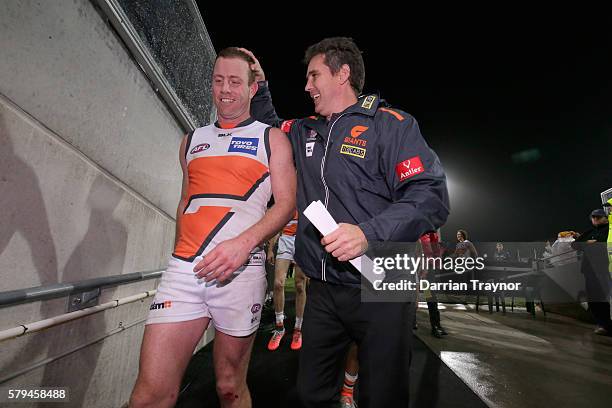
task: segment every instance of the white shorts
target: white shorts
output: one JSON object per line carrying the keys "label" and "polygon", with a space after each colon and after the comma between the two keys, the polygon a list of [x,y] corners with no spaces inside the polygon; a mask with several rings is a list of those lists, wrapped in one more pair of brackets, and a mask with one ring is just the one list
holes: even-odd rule
{"label": "white shorts", "polygon": [[295,236],[281,234],[281,235],[278,241],[278,246],[276,258],[279,259],[284,259],[292,261],[294,260],[295,244]]}
{"label": "white shorts", "polygon": [[256,331],[259,325],[267,284],[265,269],[265,256],[262,251],[251,255],[249,262],[235,273],[232,280],[222,285],[214,282],[198,282],[193,271],[194,266],[200,261],[200,257],[190,263],[171,257],[167,269],[163,274],[150,310],[146,324],[169,323],[187,321],[205,317],[210,318],[216,330],[232,336],[240,337],[247,336]]}

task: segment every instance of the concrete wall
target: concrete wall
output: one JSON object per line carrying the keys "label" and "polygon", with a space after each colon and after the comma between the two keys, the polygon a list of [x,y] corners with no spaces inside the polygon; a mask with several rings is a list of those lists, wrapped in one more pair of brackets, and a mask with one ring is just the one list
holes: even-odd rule
{"label": "concrete wall", "polygon": [[[183,132],[117,37],[88,0],[58,1],[7,1],[0,4],[0,199],[0,291],[162,268],[166,265],[174,237],[174,215],[179,197],[181,176],[178,161],[178,149]],[[135,325],[97,343],[0,385],[0,389],[11,387],[59,386],[71,388],[71,404],[62,406],[89,407],[119,407],[126,401],[136,377],[139,347],[149,303],[149,299],[2,343],[0,347],[0,377],[73,349],[122,326]],[[66,313],[67,298],[0,309],[0,330]],[[147,281],[104,290],[101,303],[155,288],[157,281]]]}

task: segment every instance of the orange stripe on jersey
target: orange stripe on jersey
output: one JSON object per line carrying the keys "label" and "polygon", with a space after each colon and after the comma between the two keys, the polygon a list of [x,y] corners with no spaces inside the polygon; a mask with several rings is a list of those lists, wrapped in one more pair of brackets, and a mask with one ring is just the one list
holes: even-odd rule
{"label": "orange stripe on jersey", "polygon": [[295,236],[297,231],[297,223],[293,223],[285,226],[282,232],[283,235],[291,236]]}
{"label": "orange stripe on jersey", "polygon": [[196,213],[183,214],[180,221],[180,235],[173,255],[179,259],[191,261],[195,256],[200,255],[218,230],[222,227],[232,215],[230,212],[231,208],[214,206],[201,206]]}
{"label": "orange stripe on jersey", "polygon": [[259,161],[249,158],[241,156],[214,156],[210,157],[201,157],[191,160],[188,165],[189,186],[188,191],[188,195],[190,198],[197,195],[225,195],[236,196],[236,198],[242,198],[270,171],[267,167]]}
{"label": "orange stripe on jersey", "polygon": [[298,213],[295,209],[294,214],[292,220],[285,226],[282,232],[283,235],[294,236],[296,235],[297,229],[297,225]]}
{"label": "orange stripe on jersey", "polygon": [[[194,198],[209,197],[227,198],[246,201],[268,175],[269,168],[259,161],[247,157],[237,156],[211,156],[199,157],[191,160],[188,165],[188,174],[189,180],[187,209]],[[229,212],[233,209],[229,207],[209,206],[205,205],[198,208],[196,212],[181,215],[180,233],[174,254],[177,258],[191,262],[195,257],[201,254],[215,235],[225,224],[234,213]]]}
{"label": "orange stripe on jersey", "polygon": [[384,108],[379,108],[381,111],[389,113],[396,117],[398,120],[403,121],[404,119],[404,117],[398,113],[390,109]]}

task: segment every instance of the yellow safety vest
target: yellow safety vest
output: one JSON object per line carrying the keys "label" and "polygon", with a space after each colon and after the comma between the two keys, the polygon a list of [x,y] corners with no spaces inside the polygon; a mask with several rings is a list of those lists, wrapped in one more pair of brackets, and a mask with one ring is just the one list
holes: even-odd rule
{"label": "yellow safety vest", "polygon": [[[609,224],[609,231],[607,241],[607,248],[609,260],[609,272],[612,273],[612,212],[611,210],[608,216]],[[612,198],[608,200],[608,203],[612,205]]]}

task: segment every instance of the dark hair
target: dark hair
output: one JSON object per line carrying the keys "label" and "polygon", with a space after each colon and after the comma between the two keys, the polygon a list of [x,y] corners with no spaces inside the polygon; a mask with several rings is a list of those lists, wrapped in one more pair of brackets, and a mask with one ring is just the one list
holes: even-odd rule
{"label": "dark hair", "polygon": [[317,55],[323,54],[325,63],[330,69],[332,74],[336,75],[344,64],[348,65],[350,69],[350,84],[358,97],[362,92],[365,80],[365,69],[362,54],[352,38],[342,37],[335,37],[331,38],[327,38],[309,47],[305,52],[304,63],[308,64],[311,59]]}
{"label": "dark hair", "polygon": [[251,65],[255,63],[252,57],[242,51],[237,47],[228,47],[221,50],[216,57],[215,61],[221,58],[235,58],[240,59],[247,62],[249,74],[248,75],[248,85],[251,85],[255,80],[255,72],[251,70]]}
{"label": "dark hair", "polygon": [[468,240],[468,234],[466,230],[460,229],[456,232],[459,233],[463,236],[464,240]]}

